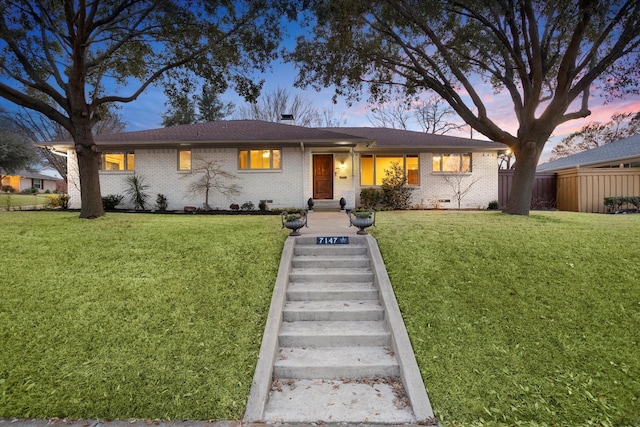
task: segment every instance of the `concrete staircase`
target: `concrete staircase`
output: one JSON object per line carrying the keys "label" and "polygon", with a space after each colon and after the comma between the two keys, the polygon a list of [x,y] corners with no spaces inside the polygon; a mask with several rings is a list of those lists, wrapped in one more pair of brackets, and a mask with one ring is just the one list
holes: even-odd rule
{"label": "concrete staircase", "polygon": [[[274,354],[266,355],[261,350],[261,361],[270,364],[270,369],[258,364],[245,419],[270,423],[306,423],[313,422],[332,423],[387,423],[402,424],[429,421],[433,415],[427,398],[427,416],[421,408],[416,417],[411,400],[405,389],[401,364],[397,353],[398,349],[373,263],[367,237],[353,236],[350,244],[318,245],[315,239],[307,237],[289,238],[287,243],[291,243],[288,266],[281,265],[281,271],[286,271],[285,287],[280,294],[274,292],[274,301],[279,301],[281,313],[277,316],[277,331],[265,335],[263,346],[271,349]],[[257,375],[268,375],[269,389],[258,392],[260,380]],[[258,396],[265,401],[255,403]]]}

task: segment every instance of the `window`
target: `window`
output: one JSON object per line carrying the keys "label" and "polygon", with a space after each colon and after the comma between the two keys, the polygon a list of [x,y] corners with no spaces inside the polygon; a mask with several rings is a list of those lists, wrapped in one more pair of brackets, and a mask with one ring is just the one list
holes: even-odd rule
{"label": "window", "polygon": [[42,180],[40,179],[33,179],[33,183],[32,187],[38,189],[43,189]]}
{"label": "window", "polygon": [[404,170],[407,180],[407,185],[419,185],[419,160],[417,155],[395,156],[369,155],[361,155],[361,166],[360,177],[361,185],[382,185],[382,181],[386,176],[386,171],[390,168],[393,163],[399,164]]}
{"label": "window", "polygon": [[470,173],[472,169],[471,153],[462,153],[460,154],[433,154],[433,172],[439,172],[450,173],[461,172]]}
{"label": "window", "polygon": [[134,152],[112,152],[108,153],[102,153],[102,170],[110,171],[134,170],[135,166],[135,157]]}
{"label": "window", "polygon": [[281,169],[281,150],[277,149],[264,149],[260,150],[239,150],[239,167],[241,170],[270,169]]}
{"label": "window", "polygon": [[186,171],[191,170],[192,166],[191,161],[191,150],[178,150],[178,170],[182,171]]}

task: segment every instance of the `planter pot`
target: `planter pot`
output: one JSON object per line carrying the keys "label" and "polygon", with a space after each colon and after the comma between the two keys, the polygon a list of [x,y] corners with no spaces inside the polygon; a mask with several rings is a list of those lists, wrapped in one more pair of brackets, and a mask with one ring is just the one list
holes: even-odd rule
{"label": "planter pot", "polygon": [[350,222],[350,226],[354,226],[358,228],[357,235],[368,235],[366,228],[375,225],[375,211],[370,211],[366,216],[361,213],[356,214],[352,211],[348,212]]}
{"label": "planter pot", "polygon": [[292,220],[286,220],[289,215],[286,211],[282,213],[282,227],[292,230],[289,236],[300,236],[301,234],[299,230],[307,225],[307,213],[308,212],[304,211],[300,213],[300,217],[296,219]]}

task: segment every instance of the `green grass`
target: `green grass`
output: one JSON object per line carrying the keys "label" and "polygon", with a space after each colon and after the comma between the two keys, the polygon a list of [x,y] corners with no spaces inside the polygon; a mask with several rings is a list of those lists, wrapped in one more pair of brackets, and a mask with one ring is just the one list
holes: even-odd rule
{"label": "green grass", "polygon": [[9,207],[14,209],[23,206],[32,206],[36,205],[38,206],[45,205],[50,199],[50,194],[36,194],[38,195],[26,194],[0,193],[0,209]]}
{"label": "green grass", "polygon": [[559,213],[532,213],[529,218],[482,212],[403,212],[379,214],[373,233],[377,238],[394,287],[432,404],[439,421],[446,426],[490,425],[639,426],[640,420],[640,215],[602,215]]}
{"label": "green grass", "polygon": [[[279,218],[172,215],[114,214],[93,221],[77,219],[77,213],[49,212],[0,212],[1,247],[0,290],[0,417],[166,418],[175,419],[241,419],[257,358],[286,230],[280,229]],[[561,213],[533,213],[529,218],[485,212],[431,212],[381,212],[372,231],[378,239],[436,415],[443,426],[640,426],[640,215],[600,215]]]}
{"label": "green grass", "polygon": [[274,217],[247,217],[111,214],[96,220],[79,220],[77,213],[23,212],[0,212],[0,227],[2,231],[0,289],[0,417],[145,418],[178,419],[241,419],[255,366],[285,234]]}

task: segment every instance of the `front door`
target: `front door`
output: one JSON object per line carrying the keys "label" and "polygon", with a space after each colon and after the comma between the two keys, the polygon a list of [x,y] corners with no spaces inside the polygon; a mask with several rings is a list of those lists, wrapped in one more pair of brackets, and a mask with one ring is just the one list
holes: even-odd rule
{"label": "front door", "polygon": [[333,199],[333,185],[334,167],[333,154],[317,154],[313,156],[313,199]]}

